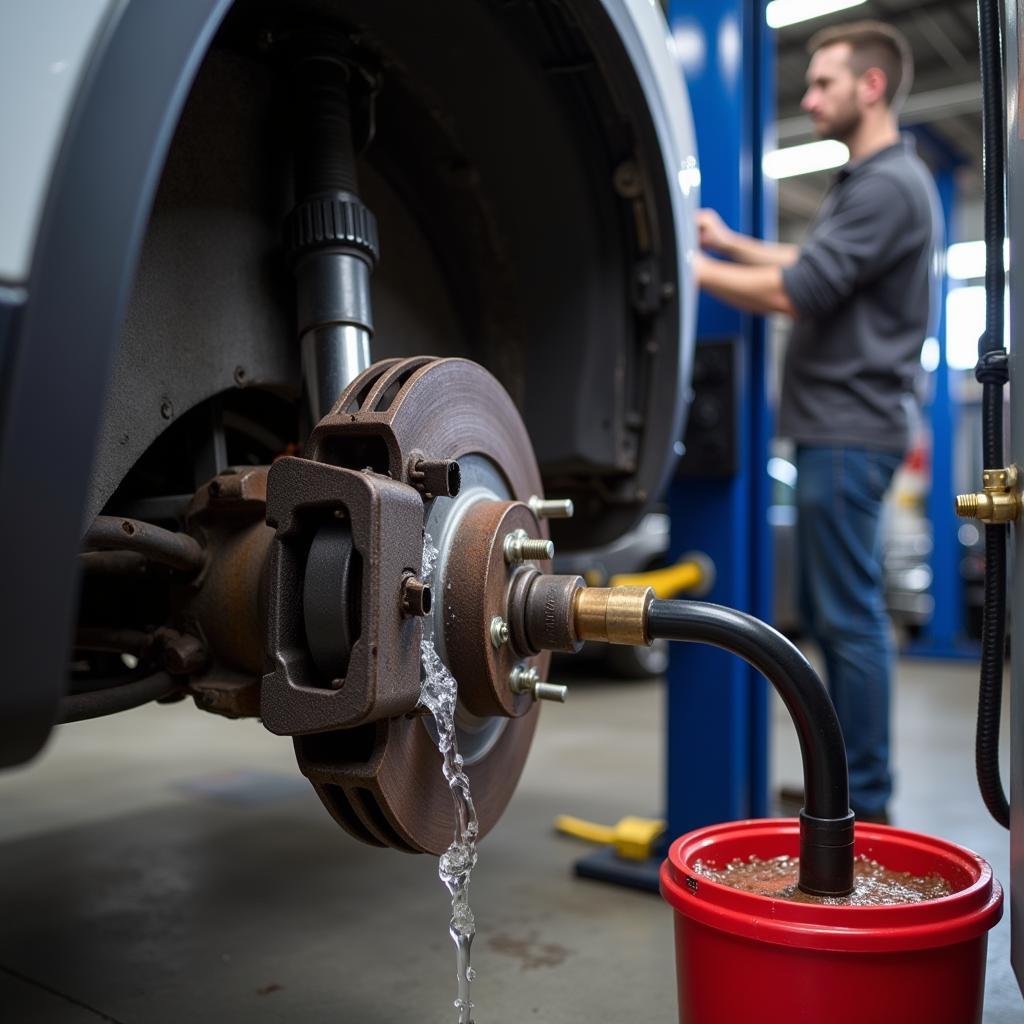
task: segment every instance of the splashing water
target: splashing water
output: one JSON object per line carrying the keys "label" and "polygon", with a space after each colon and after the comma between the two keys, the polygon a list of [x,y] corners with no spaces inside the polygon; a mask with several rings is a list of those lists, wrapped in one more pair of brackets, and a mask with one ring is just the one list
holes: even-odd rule
{"label": "splashing water", "polygon": [[[463,758],[458,754],[454,721],[457,698],[457,684],[437,653],[432,640],[424,637],[421,646],[421,659],[424,675],[419,702],[430,711],[436,724],[439,751],[442,756],[442,770],[451,792],[455,810],[455,833],[452,843],[439,860],[439,877],[451,895],[452,914],[448,928],[457,950],[458,993],[454,1004],[459,1013],[458,1024],[472,1024],[473,1003],[470,998],[470,985],[476,974],[470,965],[472,941],[475,935],[475,921],[469,902],[469,886],[472,870],[477,861],[476,841],[479,826],[470,791],[469,780],[463,769]],[[428,534],[425,538],[421,577],[426,581],[432,573],[438,553]]]}
{"label": "splashing water", "polygon": [[841,906],[882,906],[914,903],[949,896],[954,891],[949,882],[937,873],[922,876],[886,868],[862,853],[854,860],[854,891],[847,896],[841,897],[816,896],[804,893],[798,888],[799,858],[785,854],[766,860],[751,854],[747,859],[735,858],[720,868],[713,862],[696,861],[693,866],[694,873],[737,889],[766,897],[794,902]]}
{"label": "splashing water", "polygon": [[439,553],[437,548],[433,546],[430,536],[426,533],[425,537],[421,569],[421,579],[426,581],[432,576],[435,564]]}

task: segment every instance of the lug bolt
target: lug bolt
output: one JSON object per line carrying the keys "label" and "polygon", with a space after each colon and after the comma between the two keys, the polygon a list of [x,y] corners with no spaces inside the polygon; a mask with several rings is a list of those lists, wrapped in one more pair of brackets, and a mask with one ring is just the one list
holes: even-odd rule
{"label": "lug bolt", "polygon": [[554,557],[554,546],[552,542],[547,540],[530,538],[525,530],[519,529],[507,535],[504,542],[504,555],[507,563],[514,564],[531,560],[549,560]]}
{"label": "lug bolt", "polygon": [[517,694],[529,693],[536,700],[546,700],[565,703],[568,691],[566,686],[553,684],[540,680],[539,675],[536,669],[517,666],[510,675],[510,686],[513,692]]}
{"label": "lug bolt", "polygon": [[499,616],[492,617],[490,625],[490,636],[492,644],[495,648],[499,648],[508,642],[510,635],[509,627],[506,621]]}
{"label": "lug bolt", "polygon": [[533,695],[535,700],[543,700],[556,702],[565,704],[567,698],[568,688],[563,685],[553,684],[546,682],[538,682],[533,689]]}
{"label": "lug bolt", "polygon": [[571,499],[543,499],[535,495],[530,497],[528,505],[538,519],[568,519],[574,516],[574,505]]}
{"label": "lug bolt", "polygon": [[401,604],[404,613],[411,616],[424,616],[430,613],[432,602],[431,588],[413,575],[407,575],[404,579],[401,590]]}

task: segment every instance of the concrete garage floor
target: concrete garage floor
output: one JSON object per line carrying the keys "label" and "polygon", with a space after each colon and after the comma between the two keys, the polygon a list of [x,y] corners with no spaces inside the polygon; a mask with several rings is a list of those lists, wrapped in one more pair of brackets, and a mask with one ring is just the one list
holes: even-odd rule
{"label": "concrete garage floor", "polygon": [[[338,832],[294,768],[289,745],[253,723],[220,721],[182,704],[142,709],[113,719],[64,727],[39,763],[0,777],[0,1020],[14,1024],[172,1024],[228,1021],[350,1024],[452,1024],[455,962],[446,930],[447,906],[433,860],[368,849]],[[657,813],[662,800],[661,684],[590,684],[574,679],[570,705],[546,709],[523,781],[502,823],[484,843],[471,891],[480,929],[473,954],[479,977],[474,989],[478,1021],[613,1022],[638,1020],[671,1022],[675,1014],[671,914],[657,897],[574,879],[570,868],[582,847],[551,832],[551,821],[560,811],[612,822],[625,813]],[[972,782],[974,666],[917,662],[900,665],[896,741],[902,791],[894,807],[897,823],[946,836],[976,848],[1007,878],[1008,839],[986,816]],[[1020,1021],[1024,1006],[1008,966],[1008,922],[1004,919],[991,941],[986,1024]],[[776,707],[773,757],[776,779],[798,779],[796,746],[781,708]]]}

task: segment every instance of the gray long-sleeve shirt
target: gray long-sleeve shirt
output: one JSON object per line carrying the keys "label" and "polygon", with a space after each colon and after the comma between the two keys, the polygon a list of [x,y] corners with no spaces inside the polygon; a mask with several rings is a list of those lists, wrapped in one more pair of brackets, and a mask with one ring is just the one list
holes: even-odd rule
{"label": "gray long-sleeve shirt", "polygon": [[931,323],[938,251],[943,235],[940,207],[932,177],[909,141],[890,146],[841,170],[814,221],[796,263],[783,271],[783,286],[797,312],[786,356],[778,432],[801,444],[854,446],[902,452],[907,447],[921,347]]}

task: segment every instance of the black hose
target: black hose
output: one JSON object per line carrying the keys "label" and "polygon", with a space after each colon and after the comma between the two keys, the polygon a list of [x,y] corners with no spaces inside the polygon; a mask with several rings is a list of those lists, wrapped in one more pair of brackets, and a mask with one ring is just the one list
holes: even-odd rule
{"label": "black hose", "polygon": [[1005,279],[1003,248],[1005,228],[1003,69],[998,0],[978,0],[980,49],[980,74],[982,87],[984,211],[984,234],[986,245],[986,326],[981,345],[981,353],[1003,348],[1004,289]]}
{"label": "black hose", "polygon": [[119,654],[127,653],[141,655],[154,645],[156,639],[155,634],[139,630],[99,627],[81,627],[76,630],[74,641],[74,651],[103,652]]}
{"label": "black hose", "polygon": [[147,563],[145,557],[137,552],[117,550],[107,551],[82,551],[79,555],[79,564],[84,573],[106,574],[113,575],[139,575],[146,571]]}
{"label": "black hose", "polygon": [[181,687],[181,682],[165,672],[158,672],[139,680],[110,688],[65,696],[59,703],[58,722],[67,723],[96,718],[128,710],[170,695]]}
{"label": "black hose", "polygon": [[[986,329],[979,342],[979,358],[975,373],[982,386],[984,469],[998,469],[1004,466],[1003,437],[1003,388],[1008,378],[1007,356],[1004,345],[1004,303],[1005,285],[1004,252],[1005,218],[1003,73],[998,4],[995,0],[978,0],[983,119],[984,226],[986,250]],[[985,530],[986,567],[976,746],[976,770],[981,793],[987,809],[998,823],[1009,829],[1011,814],[999,770],[999,735],[1005,653],[1006,583],[1006,550],[1007,528],[1004,524],[987,524]]]}
{"label": "black hose", "polygon": [[738,655],[762,673],[776,689],[791,715],[800,743],[805,789],[805,805],[800,814],[800,889],[817,895],[840,896],[849,894],[853,887],[854,814],[849,810],[849,789],[846,750],[839,721],[824,684],[797,648],[771,626],[743,612],[709,603],[677,600],[654,600],[650,606],[646,624],[650,638],[707,643]]}
{"label": "black hose", "polygon": [[206,550],[192,537],[186,533],[168,530],[143,521],[129,518],[100,515],[90,525],[83,539],[83,546],[86,550],[135,552],[149,560],[194,575],[201,571],[206,561]]}

